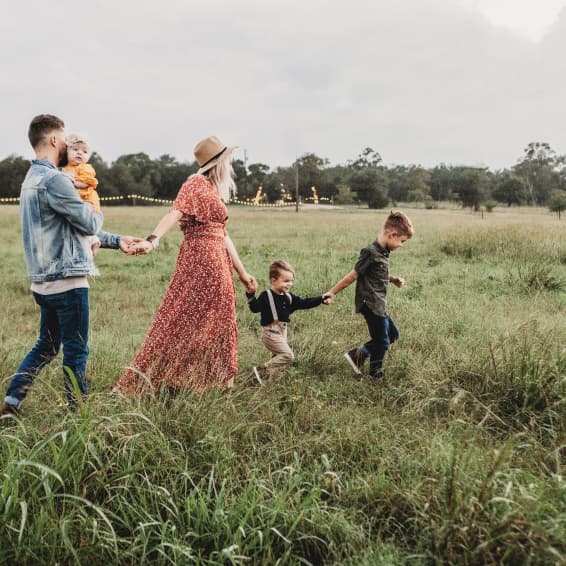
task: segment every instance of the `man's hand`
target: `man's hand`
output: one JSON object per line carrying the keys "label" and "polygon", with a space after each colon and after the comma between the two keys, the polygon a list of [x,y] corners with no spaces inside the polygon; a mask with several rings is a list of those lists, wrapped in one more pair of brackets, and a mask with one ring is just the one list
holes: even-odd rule
{"label": "man's hand", "polygon": [[403,287],[406,283],[405,279],[401,277],[393,276],[389,276],[389,282],[393,284],[399,288]]}
{"label": "man's hand", "polygon": [[[136,245],[146,241],[142,238],[135,237],[129,236],[120,236],[120,242],[119,246],[121,251],[127,255],[132,255],[136,253],[135,250]],[[150,246],[149,242],[147,242]]]}

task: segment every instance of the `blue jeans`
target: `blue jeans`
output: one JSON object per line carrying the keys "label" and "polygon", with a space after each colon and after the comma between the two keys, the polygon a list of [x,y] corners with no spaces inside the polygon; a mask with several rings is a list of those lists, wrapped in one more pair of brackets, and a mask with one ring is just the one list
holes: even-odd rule
{"label": "blue jeans", "polygon": [[15,406],[19,406],[41,369],[46,365],[58,354],[61,344],[63,345],[64,386],[68,401],[73,410],[77,402],[73,386],[65,367],[72,371],[77,381],[80,391],[84,396],[89,392],[86,377],[86,364],[88,356],[89,301],[88,288],[79,288],[52,295],[41,295],[33,292],[35,301],[40,307],[40,328],[38,341],[24,359],[13,377],[6,393],[5,403]]}
{"label": "blue jeans", "polygon": [[382,373],[382,366],[385,355],[391,344],[399,338],[399,331],[393,320],[389,316],[383,317],[374,314],[367,306],[363,306],[361,312],[366,321],[371,338],[371,340],[365,343],[361,348],[364,353],[370,356],[370,376],[375,377],[380,377]]}

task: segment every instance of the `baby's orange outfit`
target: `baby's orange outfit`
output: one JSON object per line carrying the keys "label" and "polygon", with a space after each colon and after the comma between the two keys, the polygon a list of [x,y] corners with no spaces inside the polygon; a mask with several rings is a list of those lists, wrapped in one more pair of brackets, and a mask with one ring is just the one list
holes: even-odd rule
{"label": "baby's orange outfit", "polygon": [[73,166],[68,165],[62,169],[65,171],[72,174],[75,180],[88,185],[86,188],[77,188],[77,190],[81,199],[92,204],[94,207],[96,213],[100,212],[100,200],[96,190],[98,182],[94,168],[89,163],[85,163]]}

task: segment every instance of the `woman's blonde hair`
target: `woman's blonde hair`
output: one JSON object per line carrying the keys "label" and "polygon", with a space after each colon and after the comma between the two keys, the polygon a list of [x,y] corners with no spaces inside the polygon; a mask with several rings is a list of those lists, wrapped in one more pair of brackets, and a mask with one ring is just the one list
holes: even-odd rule
{"label": "woman's blonde hair", "polygon": [[224,202],[228,202],[231,196],[236,194],[236,185],[234,179],[234,172],[232,164],[233,158],[234,148],[227,148],[219,158],[215,166],[207,172],[205,174],[210,180],[215,187],[219,195]]}

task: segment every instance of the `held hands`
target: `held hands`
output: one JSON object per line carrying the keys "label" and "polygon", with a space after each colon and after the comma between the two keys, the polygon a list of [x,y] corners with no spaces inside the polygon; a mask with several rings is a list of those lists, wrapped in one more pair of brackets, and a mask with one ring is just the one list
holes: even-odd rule
{"label": "held hands", "polygon": [[137,255],[137,253],[148,253],[146,252],[136,252],[137,247],[142,244],[147,243],[151,248],[151,244],[149,242],[145,242],[142,238],[129,236],[121,236],[119,246],[121,251],[127,255]]}
{"label": "held hands", "polygon": [[132,248],[128,255],[143,255],[151,252],[155,249],[152,244],[146,240],[142,240],[135,244]]}
{"label": "held hands", "polygon": [[257,282],[255,278],[251,275],[246,272],[241,273],[243,274],[239,274],[239,278],[246,288],[246,292],[251,293],[255,293],[257,290]]}
{"label": "held hands", "polygon": [[327,305],[331,304],[334,300],[335,294],[330,291],[328,291],[322,295],[322,304]]}

